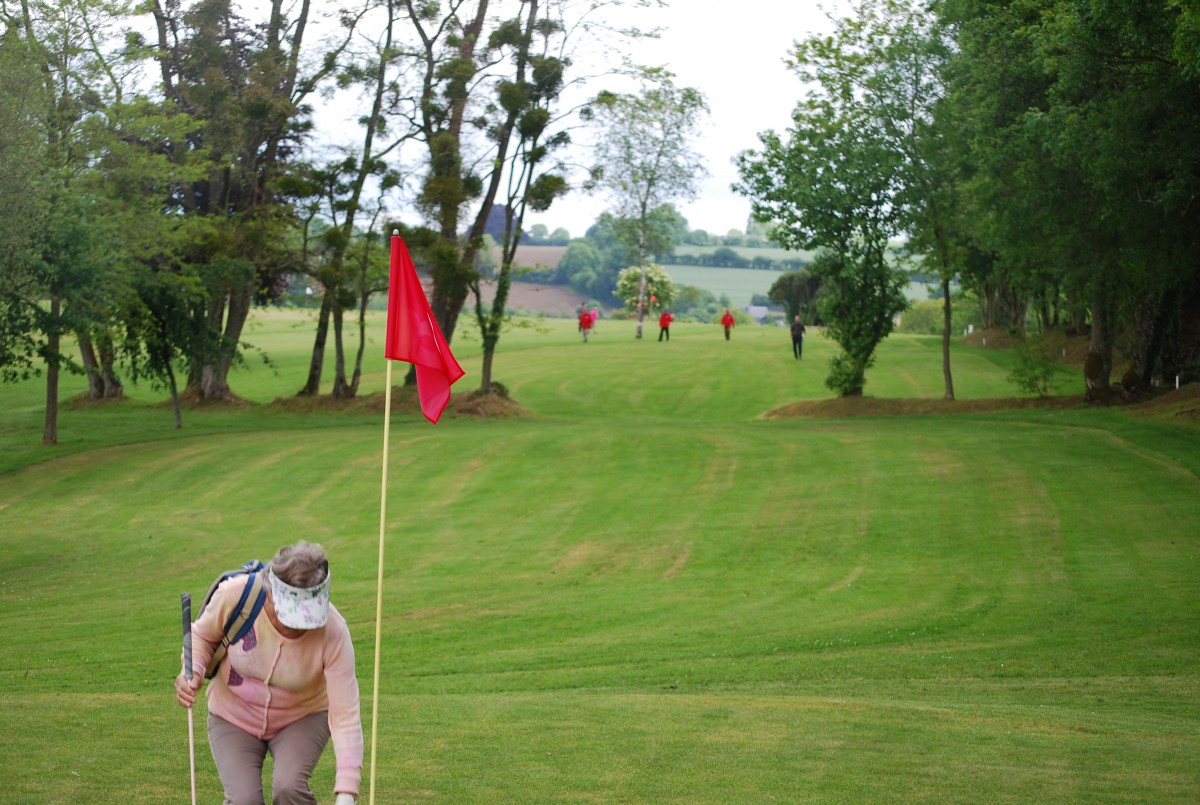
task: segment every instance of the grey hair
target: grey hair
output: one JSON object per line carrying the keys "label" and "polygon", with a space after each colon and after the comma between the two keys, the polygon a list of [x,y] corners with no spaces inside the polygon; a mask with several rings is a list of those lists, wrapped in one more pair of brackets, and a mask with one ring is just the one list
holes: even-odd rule
{"label": "grey hair", "polygon": [[270,564],[271,571],[282,581],[294,587],[307,588],[320,585],[329,576],[329,565],[327,557],[321,545],[301,540],[297,544],[280,547]]}

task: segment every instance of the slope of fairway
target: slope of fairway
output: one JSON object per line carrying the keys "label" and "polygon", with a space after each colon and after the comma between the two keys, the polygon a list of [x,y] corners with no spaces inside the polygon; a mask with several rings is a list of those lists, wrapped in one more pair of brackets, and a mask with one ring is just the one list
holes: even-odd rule
{"label": "slope of fairway", "polygon": [[[1200,437],[1196,430],[1139,420],[1119,410],[1049,409],[938,416],[768,420],[762,414],[800,399],[828,398],[822,382],[834,346],[815,335],[797,363],[782,331],[740,327],[726,343],[717,327],[679,326],[670,343],[633,339],[631,323],[603,322],[586,346],[564,322],[511,333],[497,358],[496,374],[528,416],[484,421],[450,414],[435,428],[409,413],[394,416],[390,451],[377,801],[386,803],[1193,802],[1199,799]],[[253,403],[233,410],[188,409],[181,432],[147,389],[120,405],[64,409],[57,452],[36,449],[39,388],[9,387],[0,427],[7,471],[0,473],[0,801],[19,803],[162,803],[187,801],[186,718],[169,693],[178,660],[179,592],[201,595],[214,574],[300,537],[321,541],[333,557],[334,599],[354,634],[366,715],[370,710],[382,437],[379,416],[349,411],[294,415],[263,405],[300,387],[309,336],[301,318],[263,319],[250,337],[269,351],[274,369],[254,363],[234,376],[235,390]],[[890,339],[869,376],[868,394],[937,398],[942,390],[937,339]],[[961,399],[1011,396],[1004,355],[959,349],[954,357]],[[202,738],[197,753],[201,802],[220,801],[220,787]],[[463,396],[477,383],[478,350],[468,331],[455,344],[468,376],[454,391]],[[324,758],[313,781],[321,801],[330,800],[333,758]],[[383,364],[376,356],[366,368],[365,393],[383,388]]]}

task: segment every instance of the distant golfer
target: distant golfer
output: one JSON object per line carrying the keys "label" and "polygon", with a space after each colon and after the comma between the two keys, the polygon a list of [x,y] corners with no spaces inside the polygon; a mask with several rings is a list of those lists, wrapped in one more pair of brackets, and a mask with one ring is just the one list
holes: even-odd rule
{"label": "distant golfer", "polygon": [[730,340],[731,332],[732,327],[736,324],[733,316],[727,307],[724,314],[721,319],[721,323],[724,329],[725,340]]}
{"label": "distant golfer", "polygon": [[802,348],[805,331],[805,326],[800,316],[796,315],[791,326],[791,335],[794,358],[798,360],[802,358]]}
{"label": "distant golfer", "polygon": [[[272,794],[275,805],[315,805],[318,801],[308,785],[312,773],[331,736],[336,760],[334,781],[335,805],[354,805],[359,792],[363,759],[363,739],[353,646],[346,622],[329,600],[329,564],[321,546],[303,542],[280,548],[270,564],[266,603],[251,630],[240,642],[230,645],[207,690],[209,743],[224,791],[225,805],[263,805],[262,769],[267,752],[273,756]],[[193,706],[215,646],[222,641],[224,624],[236,606],[244,585],[241,577],[223,582],[192,626],[193,646],[191,681],[181,673],[175,680],[176,699],[183,708]]]}
{"label": "distant golfer", "polygon": [[589,333],[595,321],[590,312],[585,309],[579,316],[579,330],[582,336],[582,342],[587,343]]}
{"label": "distant golfer", "polygon": [[660,331],[658,340],[661,342],[665,338],[669,343],[670,337],[670,326],[674,319],[669,310],[664,310],[661,314],[659,319]]}

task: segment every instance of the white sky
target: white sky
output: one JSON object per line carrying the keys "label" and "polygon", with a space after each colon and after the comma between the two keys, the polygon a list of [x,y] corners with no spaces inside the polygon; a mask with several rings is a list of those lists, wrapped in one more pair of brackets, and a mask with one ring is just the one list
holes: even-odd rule
{"label": "white sky", "polygon": [[[722,235],[732,228],[745,230],[750,210],[749,201],[729,189],[738,176],[731,159],[740,151],[759,147],[758,132],[770,129],[783,133],[791,123],[791,112],[805,91],[800,81],[782,62],[795,41],[831,27],[821,8],[804,0],[675,0],[670,9],[644,9],[629,13],[630,23],[644,30],[660,25],[664,30],[660,39],[641,42],[633,54],[638,62],[665,66],[675,73],[676,86],[696,88],[705,94],[711,111],[693,145],[705,160],[710,173],[694,202],[675,202],[691,227]],[[579,237],[609,205],[605,198],[575,193],[558,200],[547,212],[527,217],[526,228],[540,222],[550,228],[565,227],[573,237]]]}
{"label": "white sky", "polygon": [[[702,124],[693,145],[705,161],[710,175],[703,182],[695,202],[674,201],[691,228],[723,235],[731,229],[746,230],[750,209],[749,201],[729,189],[738,176],[731,159],[742,150],[759,148],[758,133],[770,129],[783,133],[791,124],[791,112],[805,91],[799,79],[782,63],[795,41],[832,28],[821,6],[807,0],[673,0],[666,9],[630,8],[604,18],[619,25],[646,30],[661,28],[661,38],[628,43],[631,57],[638,63],[665,67],[674,73],[676,86],[698,88],[707,99],[711,115]],[[552,230],[565,227],[573,237],[582,237],[598,216],[611,206],[608,198],[575,192],[557,200],[548,212],[526,216],[525,229],[540,223]],[[318,103],[317,124],[327,142],[357,142],[361,136],[350,113],[338,101]],[[635,91],[634,84],[612,77],[591,80],[585,89],[589,95],[603,89]],[[575,131],[572,162],[591,164],[583,132]],[[821,4],[836,11],[846,3],[828,0]],[[599,72],[577,64],[577,73]],[[243,0],[253,6],[265,0]]]}

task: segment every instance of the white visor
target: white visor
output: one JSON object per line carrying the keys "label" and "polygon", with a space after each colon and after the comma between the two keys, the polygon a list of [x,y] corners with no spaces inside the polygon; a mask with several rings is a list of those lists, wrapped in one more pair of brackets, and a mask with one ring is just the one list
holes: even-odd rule
{"label": "white visor", "polygon": [[284,626],[295,629],[308,630],[325,626],[328,620],[330,575],[327,574],[323,582],[315,587],[303,588],[291,586],[278,578],[271,569],[269,573],[273,605],[277,618]]}

